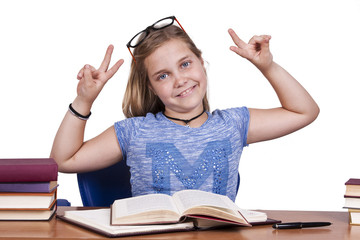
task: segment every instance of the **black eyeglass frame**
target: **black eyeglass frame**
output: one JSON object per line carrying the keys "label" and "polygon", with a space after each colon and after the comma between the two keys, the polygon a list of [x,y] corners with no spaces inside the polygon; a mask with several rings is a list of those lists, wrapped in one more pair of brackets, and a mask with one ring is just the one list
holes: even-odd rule
{"label": "black eyeglass frame", "polygon": [[[151,29],[152,30],[160,30],[170,26],[174,24],[174,21],[176,21],[180,27],[184,32],[186,32],[179,22],[176,18],[175,16],[168,16],[170,17],[163,18],[157,21],[153,24],[149,26],[143,30],[137,33],[126,45],[135,62],[136,62],[135,58],[130,49],[131,48],[135,48],[141,44],[146,38],[149,34]],[[153,27],[157,24],[167,19],[171,19],[172,20],[171,23],[165,25],[160,27]],[[139,41],[134,45],[131,44],[132,41],[137,37],[145,32],[145,36]]]}

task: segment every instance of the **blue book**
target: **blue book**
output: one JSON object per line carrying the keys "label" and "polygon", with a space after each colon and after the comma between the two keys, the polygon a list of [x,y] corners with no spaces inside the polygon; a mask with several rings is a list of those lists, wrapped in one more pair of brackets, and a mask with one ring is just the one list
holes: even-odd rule
{"label": "blue book", "polygon": [[42,193],[49,193],[56,189],[58,185],[57,181],[50,181],[48,182],[28,182],[4,183],[0,183],[0,192],[28,192],[33,193],[37,192]]}

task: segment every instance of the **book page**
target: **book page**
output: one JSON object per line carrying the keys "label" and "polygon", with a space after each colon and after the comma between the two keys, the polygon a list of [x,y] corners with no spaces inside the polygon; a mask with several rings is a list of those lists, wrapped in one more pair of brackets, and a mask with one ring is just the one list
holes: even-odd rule
{"label": "book page", "polygon": [[140,196],[124,199],[116,200],[113,205],[113,211],[114,217],[118,218],[119,217],[133,215],[138,214],[144,212],[160,210],[166,210],[173,211],[178,213],[177,207],[175,205],[172,199],[172,197],[164,194],[150,194],[148,195]]}
{"label": "book page", "polygon": [[235,203],[234,203],[227,197],[222,195],[196,190],[184,190],[178,192],[173,195],[174,201],[178,208],[181,213],[185,211],[190,208],[198,206],[210,206],[220,208],[226,211],[226,209],[231,209],[230,212],[237,212],[238,208]]}
{"label": "book page", "polygon": [[240,211],[243,216],[250,222],[263,222],[267,220],[267,214],[263,212],[255,211],[251,210],[241,209]]}

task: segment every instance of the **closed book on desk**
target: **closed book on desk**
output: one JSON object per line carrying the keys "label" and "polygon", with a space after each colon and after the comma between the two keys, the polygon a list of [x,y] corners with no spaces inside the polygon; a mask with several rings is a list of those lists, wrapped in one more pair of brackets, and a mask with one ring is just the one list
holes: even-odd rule
{"label": "closed book on desk", "polygon": [[54,159],[50,158],[35,158],[33,159],[0,159],[0,182],[40,182],[57,181],[58,171],[58,167]]}
{"label": "closed book on desk", "polygon": [[352,178],[350,178],[345,184],[346,188],[345,193],[346,196],[356,196],[360,197],[360,179]]}
{"label": "closed book on desk", "polygon": [[0,183],[0,192],[36,192],[41,193],[39,192],[47,193],[52,192],[56,187],[57,189],[58,185],[57,181],[51,181],[47,182],[15,182],[7,183],[9,182],[4,183]]}
{"label": "closed book on desk", "polygon": [[13,193],[5,192],[7,193],[0,192],[0,209],[35,209],[33,208],[44,209],[49,208],[56,198],[57,189],[54,189],[52,192],[48,193]]}
{"label": "closed book on desk", "polygon": [[349,208],[360,209],[360,196],[358,197],[351,196],[345,195],[344,196],[345,201],[344,208]]}
{"label": "closed book on desk", "polygon": [[349,221],[351,225],[360,225],[360,209],[348,209],[349,215]]}
{"label": "closed book on desk", "polygon": [[56,198],[52,203],[50,207],[42,209],[36,208],[33,209],[29,208],[19,209],[21,208],[5,209],[0,209],[0,220],[7,220],[5,221],[14,220],[48,220],[52,218],[56,211],[57,204],[56,203]]}

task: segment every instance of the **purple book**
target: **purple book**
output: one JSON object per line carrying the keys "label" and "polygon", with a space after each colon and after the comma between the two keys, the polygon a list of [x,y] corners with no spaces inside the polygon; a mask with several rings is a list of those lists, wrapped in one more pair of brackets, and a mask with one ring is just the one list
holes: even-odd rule
{"label": "purple book", "polygon": [[360,179],[351,178],[344,184],[347,185],[360,185]]}
{"label": "purple book", "polygon": [[7,182],[42,182],[57,181],[58,171],[58,167],[54,159],[50,158],[39,158],[37,159],[0,159],[0,182],[4,183]]}
{"label": "purple book", "polygon": [[47,193],[51,192],[56,188],[58,187],[57,181],[51,181],[47,182],[37,182],[17,183],[0,183],[0,192],[28,192],[33,193],[37,192],[42,193]]}

